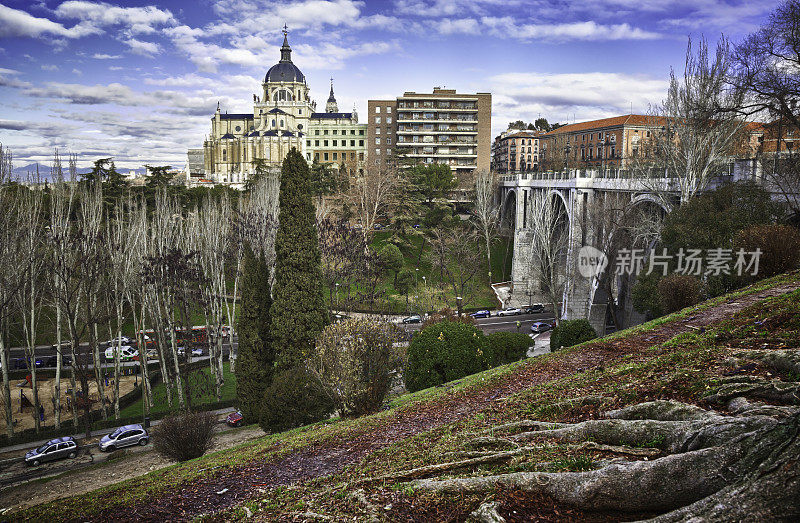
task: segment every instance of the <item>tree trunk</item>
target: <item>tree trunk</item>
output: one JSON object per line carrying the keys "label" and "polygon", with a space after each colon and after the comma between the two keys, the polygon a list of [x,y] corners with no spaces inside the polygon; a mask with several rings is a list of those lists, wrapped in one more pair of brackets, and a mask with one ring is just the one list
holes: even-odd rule
{"label": "tree trunk", "polygon": [[5,343],[5,320],[0,320],[0,363],[2,366],[3,396],[7,429],[7,433],[10,439],[14,435],[13,416],[8,369],[9,360],[7,350]]}
{"label": "tree trunk", "polygon": [[[89,329],[90,335],[90,348],[92,351],[95,378],[97,385],[102,418],[105,422],[108,418],[107,417],[105,389],[103,378],[104,378],[104,374],[100,357],[98,337],[98,326],[96,322],[94,322],[91,329]],[[88,394],[88,387],[85,393]]]}
{"label": "tree trunk", "polygon": [[63,361],[62,352],[61,308],[59,302],[56,300],[56,369],[54,385],[53,403],[54,409],[54,425],[56,430],[60,429],[61,423],[61,403],[60,399],[61,387],[61,377]]}

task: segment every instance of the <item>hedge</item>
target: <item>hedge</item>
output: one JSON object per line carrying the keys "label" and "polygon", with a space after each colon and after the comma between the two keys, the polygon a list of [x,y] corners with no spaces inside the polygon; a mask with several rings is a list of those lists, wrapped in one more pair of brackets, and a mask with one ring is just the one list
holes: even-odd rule
{"label": "hedge", "polygon": [[553,329],[550,339],[550,347],[551,351],[557,350],[562,347],[569,347],[593,339],[597,337],[597,333],[591,325],[586,319],[578,319],[574,320],[563,320]]}
{"label": "hedge", "polygon": [[494,366],[501,365],[517,361],[526,357],[529,347],[533,345],[533,340],[526,334],[514,332],[496,332],[486,336],[494,356]]}
{"label": "hedge", "polygon": [[486,337],[477,327],[456,321],[445,320],[425,327],[410,342],[408,350],[408,361],[404,372],[404,376],[407,389],[412,392],[441,384],[488,369],[493,365],[495,361],[491,346]]}

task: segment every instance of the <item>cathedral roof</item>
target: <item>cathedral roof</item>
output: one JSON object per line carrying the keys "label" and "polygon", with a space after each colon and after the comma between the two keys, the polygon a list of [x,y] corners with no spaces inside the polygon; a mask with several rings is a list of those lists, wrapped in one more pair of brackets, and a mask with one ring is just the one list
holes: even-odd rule
{"label": "cathedral roof", "polygon": [[253,119],[253,114],[229,114],[225,113],[227,114],[220,114],[220,118],[224,120],[229,119]]}
{"label": "cathedral roof", "polygon": [[235,139],[235,137],[234,135],[230,133],[226,133],[219,138],[222,139]]}
{"label": "cathedral roof", "polygon": [[274,108],[270,110],[269,109],[268,114],[289,114],[279,108]]}
{"label": "cathedral roof", "polygon": [[265,77],[265,82],[305,82],[305,78],[302,72],[295,66],[291,60],[291,48],[288,43],[286,31],[284,29],[284,41],[281,50],[281,57],[280,61],[269,69]]}

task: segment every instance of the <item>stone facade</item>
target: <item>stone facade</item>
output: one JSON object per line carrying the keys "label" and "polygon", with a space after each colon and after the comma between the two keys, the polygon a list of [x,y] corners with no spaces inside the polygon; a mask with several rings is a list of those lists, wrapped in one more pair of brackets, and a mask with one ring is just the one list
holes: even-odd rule
{"label": "stone facade", "polygon": [[515,130],[510,129],[497,136],[493,144],[492,165],[493,172],[504,174],[510,172],[539,171],[539,131]]}
{"label": "stone facade", "polygon": [[261,95],[253,95],[253,113],[231,114],[222,111],[218,104],[216,113],[211,119],[211,131],[203,145],[203,166],[199,173],[196,151],[192,155],[189,174],[194,179],[230,185],[241,188],[255,171],[255,160],[263,160],[269,168],[279,168],[284,158],[292,148],[296,148],[311,164],[315,159],[336,169],[345,166],[354,173],[366,160],[366,147],[365,143],[366,125],[359,124],[357,113],[339,113],[332,86],[325,113],[316,113],[316,104],[309,96],[310,91],[304,75],[291,60],[291,50],[285,30],[280,61],[269,69],[262,83]]}

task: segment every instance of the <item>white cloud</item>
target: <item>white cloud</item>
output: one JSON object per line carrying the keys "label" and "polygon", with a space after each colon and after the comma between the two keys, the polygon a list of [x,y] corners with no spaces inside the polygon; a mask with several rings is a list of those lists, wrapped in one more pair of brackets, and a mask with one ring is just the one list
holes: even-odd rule
{"label": "white cloud", "polygon": [[160,47],[157,43],[138,40],[134,38],[123,40],[123,43],[129,46],[132,53],[147,56],[151,56],[160,52]]}
{"label": "white cloud", "polygon": [[572,121],[573,117],[579,121],[627,114],[633,108],[634,112],[647,112],[651,106],[660,103],[666,94],[669,79],[617,73],[591,72],[565,74],[509,73],[494,76],[489,79],[493,96],[493,128],[494,134],[505,129],[508,122],[520,119],[533,122],[540,114],[552,122]]}
{"label": "white cloud", "polygon": [[66,38],[78,38],[100,32],[97,28],[83,21],[70,28],[45,18],[35,17],[24,11],[0,5],[0,37],[27,37],[54,36]]}
{"label": "white cloud", "polygon": [[111,55],[107,54],[95,53],[92,57],[92,58],[100,60],[104,60],[117,59],[121,58],[121,55]]}
{"label": "white cloud", "polygon": [[54,64],[43,64],[41,67],[42,70],[49,71],[55,71],[59,70],[58,66]]}
{"label": "white cloud", "polygon": [[78,0],[69,0],[57,6],[55,13],[59,18],[76,19],[88,21],[99,27],[122,25],[132,34],[143,33],[151,33],[155,31],[155,27],[175,24],[176,22],[170,10],[161,10],[154,6],[136,7],[120,7],[102,2],[93,2]]}
{"label": "white cloud", "polygon": [[82,76],[82,71],[76,68],[73,68],[72,73],[79,76]]}
{"label": "white cloud", "polygon": [[469,18],[463,18],[455,19],[445,18],[440,20],[435,21],[434,24],[439,33],[446,35],[455,34],[478,34],[480,30],[480,24],[477,20]]}
{"label": "white cloud", "polygon": [[495,37],[514,38],[529,40],[539,39],[544,42],[551,41],[584,40],[597,40],[654,39],[662,37],[656,33],[633,27],[626,23],[610,25],[602,25],[593,21],[547,24],[517,24],[514,18],[507,16],[505,17],[482,17],[481,22]]}

